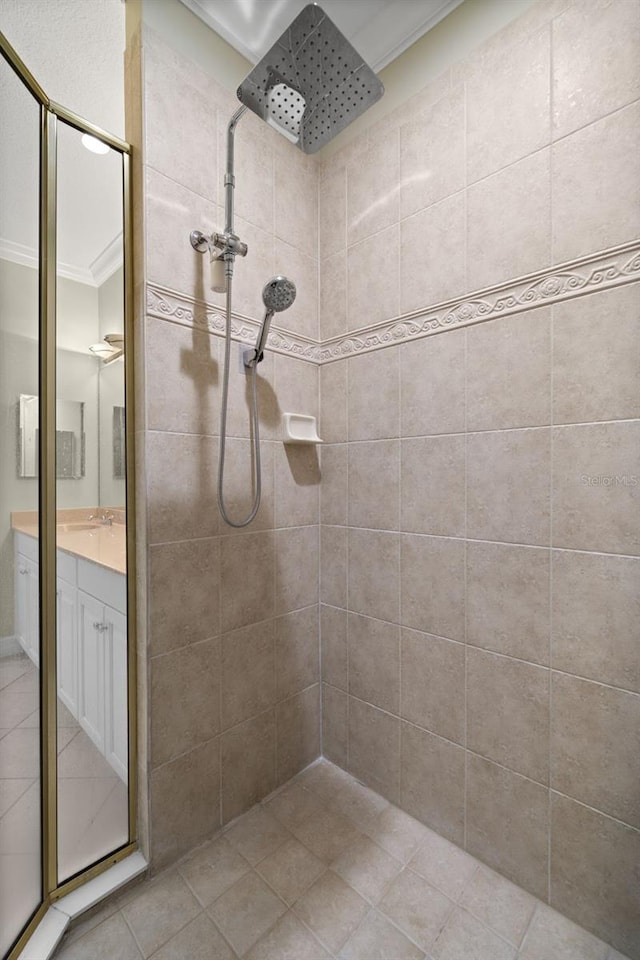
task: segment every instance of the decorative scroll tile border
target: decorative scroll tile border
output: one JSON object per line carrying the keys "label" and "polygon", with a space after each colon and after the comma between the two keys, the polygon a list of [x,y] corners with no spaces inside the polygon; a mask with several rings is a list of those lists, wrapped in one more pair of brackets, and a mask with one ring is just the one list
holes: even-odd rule
{"label": "decorative scroll tile border", "polygon": [[[321,364],[439,333],[454,328],[475,324],[640,280],[640,240],[567,263],[558,265],[522,278],[377,324],[319,343],[300,336],[291,331],[273,328],[269,337],[269,348],[282,354]],[[207,330],[218,335],[224,335],[225,319],[217,309],[162,287],[147,285],[147,315]],[[232,336],[236,341],[254,342],[260,322],[234,314],[232,318]]]}
{"label": "decorative scroll tile border", "polygon": [[[184,326],[205,330],[216,335],[225,336],[226,318],[217,308],[164,287],[148,284],[146,290],[146,308],[147,316],[168,320]],[[268,342],[269,349],[280,353],[316,363],[320,362],[320,345],[316,342],[291,332],[279,329],[272,325]],[[261,325],[259,321],[236,314],[232,314],[232,339],[244,343],[254,343]]]}

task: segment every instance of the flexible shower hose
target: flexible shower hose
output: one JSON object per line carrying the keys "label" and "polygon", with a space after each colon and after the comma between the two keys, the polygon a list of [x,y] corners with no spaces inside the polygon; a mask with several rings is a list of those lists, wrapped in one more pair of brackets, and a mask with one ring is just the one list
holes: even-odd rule
{"label": "flexible shower hose", "polygon": [[257,391],[257,362],[253,362],[249,369],[252,382],[250,420],[252,459],[255,465],[255,481],[256,485],[253,505],[249,514],[245,519],[238,521],[233,520],[229,517],[224,500],[224,470],[225,462],[228,396],[231,342],[232,278],[227,274],[225,346],[220,426],[220,437],[218,471],[218,505],[221,516],[227,524],[235,528],[245,527],[254,519],[260,507],[261,495],[261,467]]}

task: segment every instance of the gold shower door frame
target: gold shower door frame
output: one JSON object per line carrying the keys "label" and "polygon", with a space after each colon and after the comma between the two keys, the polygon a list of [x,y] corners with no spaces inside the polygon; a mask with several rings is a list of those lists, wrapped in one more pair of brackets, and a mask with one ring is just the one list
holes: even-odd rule
{"label": "gold shower door frame", "polygon": [[[129,855],[136,850],[137,769],[135,540],[134,438],[133,275],[131,190],[131,146],[50,99],[0,31],[0,53],[40,105],[40,156],[39,323],[40,468],[39,487],[40,652],[41,780],[42,901],[6,959],[15,960],[51,904]],[[57,132],[59,119],[83,133],[90,134],[121,154],[123,165],[123,217],[125,362],[126,456],[127,657],[128,676],[128,766],[129,834],[127,843],[62,884],[58,883],[57,803],[56,568],[56,331]]]}

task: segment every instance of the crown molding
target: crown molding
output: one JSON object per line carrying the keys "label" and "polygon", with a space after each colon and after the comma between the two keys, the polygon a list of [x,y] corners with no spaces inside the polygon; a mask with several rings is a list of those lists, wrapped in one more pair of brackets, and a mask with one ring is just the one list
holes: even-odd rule
{"label": "crown molding", "polygon": [[[289,330],[273,326],[268,341],[269,348],[279,353],[319,364],[326,363],[454,329],[496,319],[640,280],[640,241],[634,241],[498,285],[438,304],[320,342],[303,337]],[[224,335],[225,319],[219,309],[164,287],[147,284],[147,314],[151,316],[203,329],[220,336]],[[254,342],[260,321],[237,314],[232,315],[232,339],[244,342]]]}
{"label": "crown molding", "polygon": [[[38,252],[35,248],[0,237],[0,258],[24,266],[37,270],[39,266],[39,259]],[[58,262],[57,267],[57,275],[66,279],[93,286],[97,285],[90,270],[72,265]]]}
{"label": "crown molding", "polygon": [[95,259],[91,264],[89,269],[95,285],[99,287],[117,271],[123,264],[123,235],[121,231],[113,239]]}

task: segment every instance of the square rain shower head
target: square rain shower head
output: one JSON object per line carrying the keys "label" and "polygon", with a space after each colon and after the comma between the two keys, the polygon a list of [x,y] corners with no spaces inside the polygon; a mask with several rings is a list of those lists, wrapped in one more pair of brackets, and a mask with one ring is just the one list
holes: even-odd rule
{"label": "square rain shower head", "polygon": [[315,153],[378,100],[385,93],[383,84],[322,9],[316,4],[309,4],[300,13],[238,88],[237,94],[240,101],[306,153]]}

